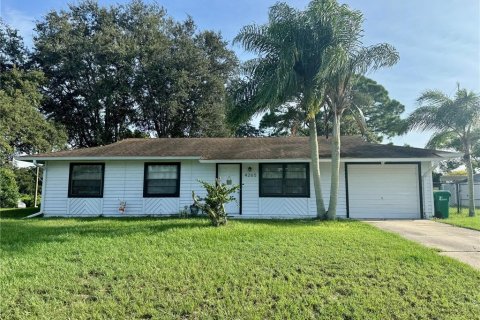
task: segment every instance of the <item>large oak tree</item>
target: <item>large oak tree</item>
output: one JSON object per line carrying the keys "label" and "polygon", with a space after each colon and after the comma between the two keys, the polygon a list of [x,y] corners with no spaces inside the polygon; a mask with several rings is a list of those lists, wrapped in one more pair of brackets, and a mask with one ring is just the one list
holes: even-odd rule
{"label": "large oak tree", "polygon": [[140,135],[170,137],[221,135],[226,134],[224,122],[225,113],[224,106],[225,84],[236,63],[236,59],[219,34],[209,31],[199,32],[190,18],[183,22],[177,22],[167,16],[163,8],[155,4],[145,4],[140,1],[133,1],[128,4],[101,8],[95,1],[85,1],[69,6],[67,10],[49,12],[42,21],[37,22],[35,39],[34,60],[44,72],[48,81],[44,93],[47,97],[41,109],[51,118],[65,125],[71,145],[75,147],[87,147],[107,144],[128,137]]}

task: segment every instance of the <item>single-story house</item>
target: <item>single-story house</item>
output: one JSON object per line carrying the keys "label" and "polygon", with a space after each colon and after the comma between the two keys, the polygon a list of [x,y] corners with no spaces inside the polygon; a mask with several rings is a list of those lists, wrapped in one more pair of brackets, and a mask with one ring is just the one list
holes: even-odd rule
{"label": "single-story house", "polygon": [[[41,210],[45,216],[119,216],[174,215],[192,204],[192,190],[201,196],[205,193],[198,180],[214,182],[216,176],[228,184],[239,184],[242,188],[234,195],[237,200],[225,208],[231,216],[250,218],[304,218],[316,216],[316,203],[310,163],[310,150],[308,137],[261,137],[257,138],[170,138],[128,139],[104,146],[19,157],[20,160],[40,163],[45,166],[42,191]],[[447,158],[458,157],[458,154],[425,149],[368,143],[358,136],[346,136],[342,138],[339,196],[337,216],[341,218],[374,219],[402,218],[409,219],[430,218],[433,214],[432,171],[438,162]],[[318,138],[322,188],[324,200],[328,206],[330,180],[330,139]]]}

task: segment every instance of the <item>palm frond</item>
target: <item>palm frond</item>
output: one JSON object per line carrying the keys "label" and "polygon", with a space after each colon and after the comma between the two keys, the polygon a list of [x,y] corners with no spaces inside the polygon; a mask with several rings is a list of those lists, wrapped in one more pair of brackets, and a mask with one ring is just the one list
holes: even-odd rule
{"label": "palm frond", "polygon": [[233,40],[233,44],[237,44],[240,43],[247,51],[251,51],[257,54],[262,54],[271,52],[274,48],[273,44],[267,35],[268,30],[266,26],[261,26],[254,24],[245,26],[241,29],[239,33]]}
{"label": "palm frond", "polygon": [[436,107],[447,104],[451,104],[452,100],[446,95],[442,92],[438,90],[425,90],[417,100],[418,105],[427,104]]}
{"label": "palm frond", "polygon": [[480,125],[480,99],[478,95],[463,89],[458,88],[454,98],[452,99],[445,94],[438,90],[426,90],[417,100],[420,106],[409,117],[410,129],[433,130],[438,133],[445,131],[454,131],[458,135],[463,136],[467,135]]}
{"label": "palm frond", "polygon": [[372,46],[360,48],[354,55],[351,61],[352,68],[356,74],[364,74],[370,71],[374,71],[384,67],[388,67],[392,66],[398,62],[399,58],[399,54],[393,46],[389,44],[384,43]]}
{"label": "palm frond", "polygon": [[368,128],[365,116],[363,112],[360,108],[356,106],[352,106],[352,114],[363,136],[364,135],[365,135],[368,130]]}
{"label": "palm frond", "polygon": [[439,132],[451,129],[443,122],[439,122],[437,112],[437,108],[433,106],[424,106],[418,108],[408,117],[409,129],[412,130],[421,130],[419,131],[433,130]]}

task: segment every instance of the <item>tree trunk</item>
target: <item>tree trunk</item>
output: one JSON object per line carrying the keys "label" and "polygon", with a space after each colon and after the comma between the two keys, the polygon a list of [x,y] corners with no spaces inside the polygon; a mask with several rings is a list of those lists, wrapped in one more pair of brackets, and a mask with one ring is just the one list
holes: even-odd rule
{"label": "tree trunk", "polygon": [[332,220],[336,219],[337,204],[338,196],[339,181],[340,159],[340,124],[341,116],[334,111],[333,122],[332,134],[331,149],[331,181],[330,194],[329,207],[327,213],[327,219]]}
{"label": "tree trunk", "polygon": [[312,173],[314,184],[315,194],[316,200],[317,218],[325,219],[326,215],[321,186],[320,172],[319,159],[318,144],[317,137],[317,133],[315,117],[312,117],[309,121],[309,140],[311,151],[311,159]]}
{"label": "tree trunk", "polygon": [[466,167],[467,175],[468,186],[469,208],[469,216],[474,218],[475,214],[475,203],[474,182],[473,169],[471,160],[470,147],[470,143],[467,141],[465,144],[465,150],[464,159]]}

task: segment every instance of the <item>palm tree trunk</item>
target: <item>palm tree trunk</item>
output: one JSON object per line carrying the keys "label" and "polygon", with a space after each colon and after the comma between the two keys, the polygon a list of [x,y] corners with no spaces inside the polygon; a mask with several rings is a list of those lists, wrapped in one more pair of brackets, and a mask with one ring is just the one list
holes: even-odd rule
{"label": "palm tree trunk", "polygon": [[340,148],[341,144],[340,137],[340,124],[341,116],[336,112],[334,112],[333,120],[333,124],[331,148],[331,181],[330,194],[329,207],[327,213],[327,219],[331,220],[335,220],[336,216],[338,197],[339,180],[340,160]]}
{"label": "palm tree trunk", "polygon": [[470,149],[471,151],[470,144],[468,141],[465,144],[465,150],[464,159],[466,167],[467,173],[468,188],[469,206],[469,216],[474,218],[475,214],[475,199],[473,175],[473,168],[471,158]]}
{"label": "palm tree trunk", "polygon": [[316,122],[315,117],[312,117],[309,121],[309,139],[311,154],[312,173],[314,185],[316,201],[317,218],[324,219],[326,214],[325,207],[322,194],[320,173],[319,158]]}

